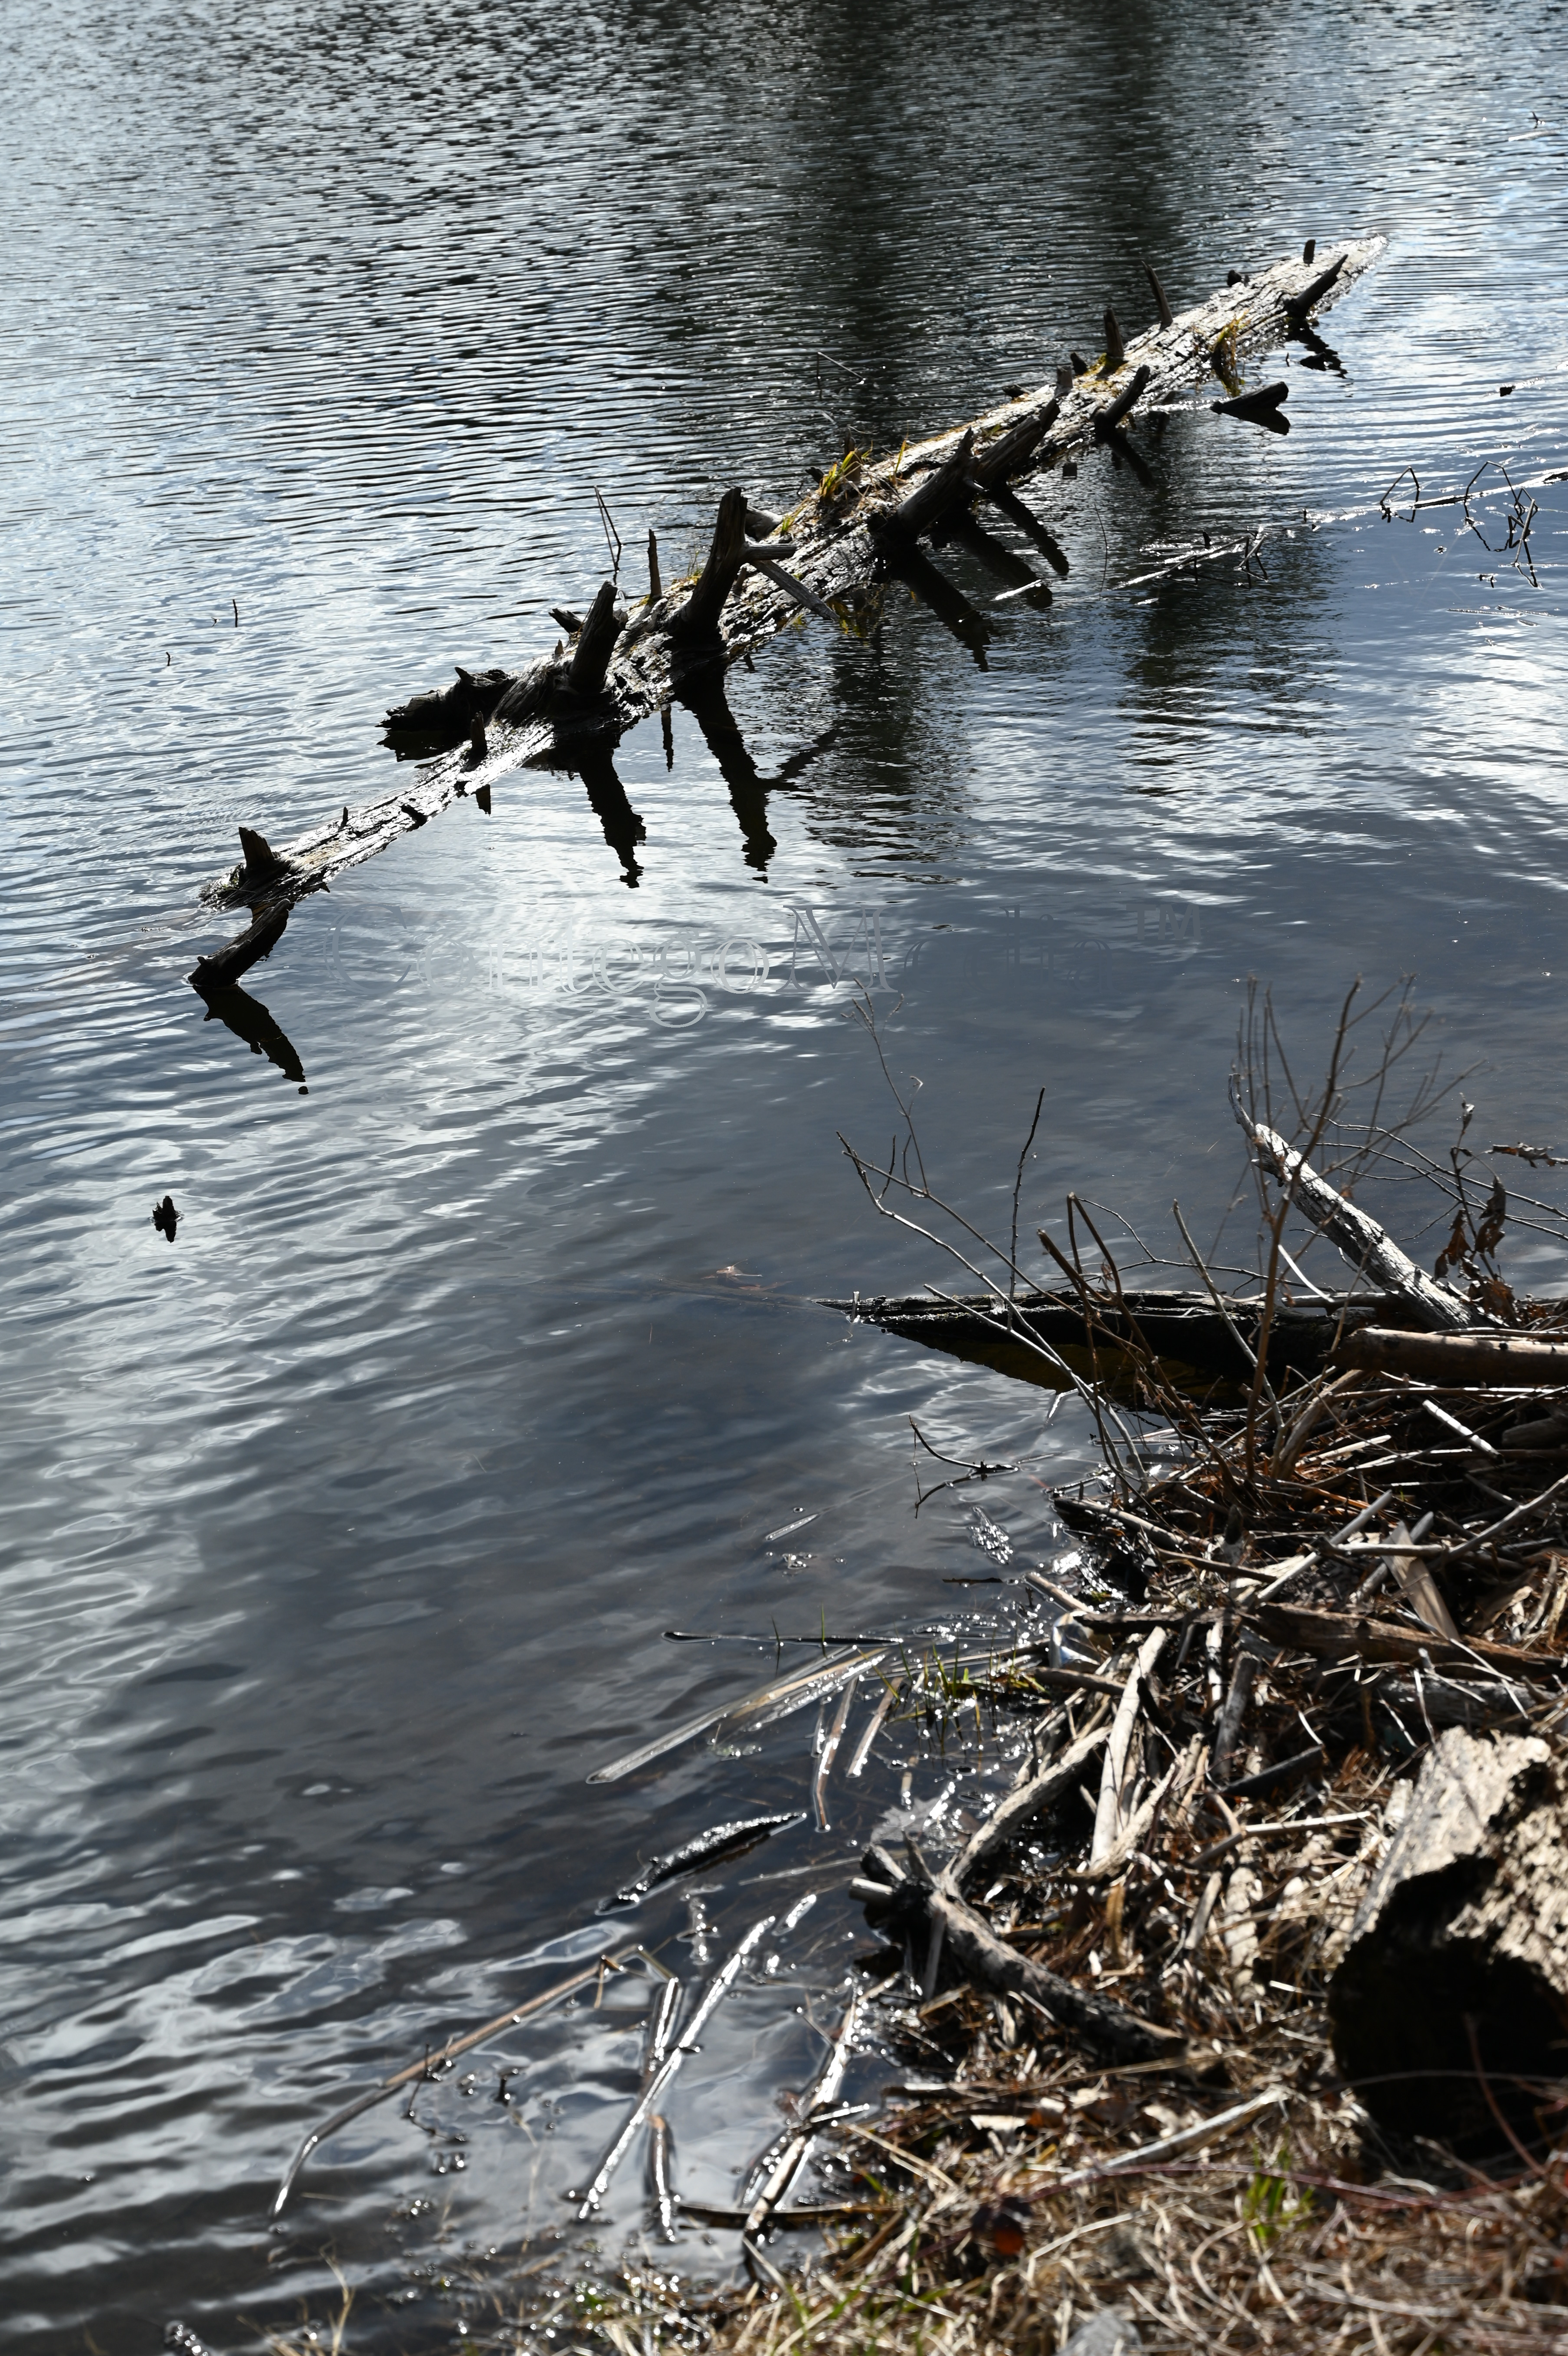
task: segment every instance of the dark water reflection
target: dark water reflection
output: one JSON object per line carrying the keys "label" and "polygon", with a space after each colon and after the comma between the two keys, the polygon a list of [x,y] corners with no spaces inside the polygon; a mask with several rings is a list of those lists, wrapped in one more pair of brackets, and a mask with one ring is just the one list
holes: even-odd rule
{"label": "dark water reflection", "polygon": [[[813,1296],[914,1287],[935,1269],[868,1213],[834,1137],[881,1140],[888,1113],[849,982],[870,988],[944,1186],[999,1219],[1036,1089],[1048,1089],[1026,1211],[1079,1183],[1163,1236],[1173,1194],[1212,1232],[1238,1176],[1222,1084],[1246,974],[1265,974],[1309,1042],[1352,973],[1414,973],[1494,1137],[1561,1136],[1562,484],[1537,490],[1536,585],[1438,509],[1385,522],[1377,498],[1403,466],[1449,487],[1490,458],[1535,483],[1564,456],[1563,161],[1561,22],[1548,9],[732,7],[163,10],[124,17],[70,4],[7,16],[9,823],[4,894],[6,1754],[5,2311],[17,2349],[142,2349],[179,2311],[224,2350],[328,2299],[327,2241],[360,2284],[360,2345],[450,2337],[451,2319],[401,2268],[542,2232],[635,2075],[639,1990],[541,2030],[520,2055],[518,2118],[453,2080],[346,2142],[280,2241],[262,2230],[280,2159],[338,2087],[385,2071],[601,1941],[597,1905],[639,1859],[721,1816],[800,1804],[809,1728],[791,1720],[740,1762],[689,1750],[628,1783],[585,1787],[602,1759],[767,1674],[768,1655],[661,1644],[660,1631],[940,1620],[977,1569],[961,1492],[913,1516],[908,1424],[1031,1461],[985,1504],[1025,1551],[1053,1538],[1043,1483],[1085,1462],[1081,1419],[813,1311]],[[448,669],[527,659],[599,577],[598,485],[631,548],[655,524],[671,576],[697,553],[725,482],[781,501],[850,434],[885,445],[1047,374],[1113,298],[1137,321],[1147,252],[1177,304],[1277,252],[1377,226],[1391,247],[1315,348],[1291,348],[1288,439],[1183,412],[1144,435],[1148,487],[1101,454],[1027,490],[1069,569],[1039,609],[957,542],[933,553],[948,589],[897,583],[866,640],[792,629],[756,666],[589,772],[507,778],[303,907],[270,960],[205,1008],[184,977],[220,937],[194,900],[247,822],[274,838],[390,785],[378,715]],[[677,2124],[699,2192],[726,2200],[778,2086],[800,2083],[855,1925],[825,1896],[723,2026]],[[897,1785],[897,1761],[829,1837],[799,1829],[712,1881],[710,1934],[662,1892],[636,1928],[683,1955],[827,1880]],[[1532,1238],[1519,1272],[1562,1279],[1555,1246]],[[185,1215],[172,1249],[148,1216],[166,1189]],[[1224,553],[1271,522],[1261,564]]]}

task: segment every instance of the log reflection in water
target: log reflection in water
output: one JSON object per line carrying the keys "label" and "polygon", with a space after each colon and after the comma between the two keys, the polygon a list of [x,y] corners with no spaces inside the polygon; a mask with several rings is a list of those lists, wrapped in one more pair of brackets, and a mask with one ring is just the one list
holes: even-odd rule
{"label": "log reflection in water", "polygon": [[894,549],[885,544],[883,553],[886,567],[902,580],[943,624],[972,652],[979,669],[988,669],[985,650],[993,633],[984,616],[963,594],[913,543]]}
{"label": "log reflection in water", "polygon": [[767,824],[767,797],[769,791],[786,789],[835,740],[842,723],[836,721],[811,744],[789,758],[773,777],[762,776],[746,746],[741,729],[728,703],[723,673],[717,669],[688,680],[680,691],[680,699],[692,712],[728,787],[746,845],[746,862],[763,874],[778,846]]}
{"label": "log reflection in water", "polygon": [[190,983],[206,1002],[206,1021],[217,1019],[251,1047],[253,1054],[264,1055],[306,1094],[306,1071],[295,1047],[265,1005],[234,984],[206,985],[193,975]]}
{"label": "log reflection in water", "polygon": [[631,808],[614,765],[613,754],[607,744],[590,744],[573,766],[573,772],[581,777],[591,805],[601,824],[606,840],[621,862],[624,881],[628,888],[636,888],[643,872],[635,856],[636,848],[646,841],[646,827],[640,816]]}
{"label": "log reflection in water", "polygon": [[949,543],[964,551],[995,578],[1006,584],[1011,590],[1022,593],[1024,602],[1039,608],[1052,603],[1052,591],[1026,561],[980,524],[971,512],[960,509],[948,519],[934,536],[939,544]]}

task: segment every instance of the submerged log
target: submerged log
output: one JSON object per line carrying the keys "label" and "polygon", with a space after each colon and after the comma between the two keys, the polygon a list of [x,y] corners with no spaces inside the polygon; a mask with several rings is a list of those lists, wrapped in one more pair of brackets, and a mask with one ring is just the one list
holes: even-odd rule
{"label": "submerged log", "polygon": [[1535,1736],[1485,1740],[1455,1728],[1440,1737],[1423,1766],[1405,1820],[1365,1893],[1327,1997],[1336,2059],[1369,2112],[1398,2133],[1426,2135],[1476,2158],[1541,2144],[1538,2115],[1553,2084],[1561,2084],[1568,2019],[1568,1792],[1561,1762],[1549,1743]]}
{"label": "submerged log", "polygon": [[[268,956],[287,926],[289,910],[286,904],[275,905],[257,915],[248,928],[210,956],[199,957],[188,979],[200,993],[208,997],[236,983],[243,972],[259,960]],[[248,830],[241,830],[242,842]]]}
{"label": "submerged log", "polygon": [[[314,828],[272,853],[278,865],[266,888],[284,899],[377,853],[413,828],[412,808],[428,819],[449,807],[469,781],[463,755],[476,716],[485,723],[489,751],[478,776],[485,789],[503,772],[541,761],[564,761],[585,734],[614,739],[642,719],[669,706],[695,666],[738,661],[799,615],[800,589],[852,624],[855,604],[884,568],[889,543],[909,542],[953,500],[976,496],[967,475],[991,493],[1005,489],[1007,476],[1056,467],[1107,435],[1107,418],[1129,389],[1122,373],[1149,369],[1143,393],[1152,402],[1180,399],[1200,383],[1220,335],[1238,356],[1264,351],[1301,327],[1310,309],[1337,301],[1379,259],[1386,241],[1376,236],[1340,246],[1331,272],[1316,273],[1294,255],[1132,339],[1110,378],[1078,373],[1058,391],[1057,380],[882,459],[837,467],[782,524],[795,547],[789,584],[746,562],[747,501],[741,491],[727,493],[703,576],[635,605],[594,697],[563,694],[568,664],[548,656],[519,674],[461,671],[453,687],[413,698],[388,714],[389,741],[406,749],[442,744],[452,749],[429,764],[408,794],[391,794]],[[222,905],[248,896],[241,871],[209,886],[205,897]],[[1112,422],[1108,432],[1113,456],[1123,453]]]}

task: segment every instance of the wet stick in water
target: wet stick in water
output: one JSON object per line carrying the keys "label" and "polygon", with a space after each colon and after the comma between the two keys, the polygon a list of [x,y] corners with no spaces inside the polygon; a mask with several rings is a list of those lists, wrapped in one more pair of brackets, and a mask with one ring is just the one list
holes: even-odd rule
{"label": "wet stick in water", "polygon": [[783,1827],[804,1821],[804,1812],[796,1811],[725,1822],[707,1830],[675,1850],[650,1861],[635,1878],[616,1893],[616,1903],[634,1903],[656,1886],[702,1866],[740,1856]]}
{"label": "wet stick in water", "polygon": [[658,2072],[671,2047],[683,1993],[682,1983],[671,1974],[659,1985],[648,2019],[642,2069],[642,2083],[645,2087]]}
{"label": "wet stick in water", "polygon": [[753,1925],[707,1986],[686,2029],[682,2042],[668,2052],[649,2081],[628,2117],[606,2153],[583,2196],[576,2214],[581,2222],[598,2211],[612,2178],[641,2127],[654,2112],[660,2099],[735,1982],[777,1919],[769,1914]]}
{"label": "wet stick in water", "polygon": [[786,2194],[805,2158],[817,2130],[811,2122],[831,2107],[842,2083],[863,2002],[862,1992],[854,1991],[820,2074],[802,2106],[802,2127],[786,2142],[746,2215],[743,2233],[749,2237],[760,2232]]}
{"label": "wet stick in water", "polygon": [[274,2221],[281,2214],[300,2172],[313,2152],[342,2126],[402,2087],[429,2074],[433,2070],[505,2029],[516,2027],[597,1980],[607,1968],[622,1968],[641,1951],[633,1946],[601,1957],[542,1994],[448,2042],[435,2052],[425,2055],[360,2094],[307,2134],[296,2150],[279,2184],[270,2213]]}
{"label": "wet stick in water", "polygon": [[903,1688],[902,1679],[895,1679],[889,1682],[878,1701],[855,1749],[846,1772],[849,1780],[858,1779],[863,1772],[877,1735]]}
{"label": "wet stick in water", "polygon": [[661,2114],[655,2113],[650,2119],[649,2183],[654,2204],[660,2240],[673,2244],[678,2238],[675,2218],[676,2201],[673,2187],[672,2140],[667,2120]]}
{"label": "wet stick in water", "polygon": [[832,1765],[842,1740],[854,1688],[854,1684],[846,1684],[822,1746],[813,1782],[813,1808],[818,1829],[823,1831],[830,1829],[826,1808],[826,1787]]}
{"label": "wet stick in water", "polygon": [[690,1719],[593,1772],[586,1780],[592,1784],[618,1781],[703,1733],[714,1732],[720,1739],[765,1726],[818,1701],[886,1660],[896,1647],[886,1644],[835,1655],[826,1663],[777,1678],[737,1701],[727,1702]]}

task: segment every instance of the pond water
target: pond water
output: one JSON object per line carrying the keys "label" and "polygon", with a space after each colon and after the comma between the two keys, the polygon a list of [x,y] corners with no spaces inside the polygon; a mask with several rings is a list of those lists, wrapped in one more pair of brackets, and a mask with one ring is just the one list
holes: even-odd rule
{"label": "pond water", "polygon": [[[645,1939],[688,1976],[763,1912],[779,1962],[740,1989],[672,2121],[702,2198],[722,2201],[818,2055],[857,1935],[845,1864],[900,1785],[897,1743],[832,1815],[639,1910],[597,1911],[642,1860],[725,1817],[807,1806],[810,1718],[595,1786],[592,1769],[770,1675],[772,1646],[667,1644],[663,1630],[796,1634],[945,1625],[962,1604],[1011,1612],[961,1489],[916,1508],[909,1419],[950,1453],[1027,1461],[983,1495],[1022,1563],[1054,1543],[1048,1486],[1090,1461],[1083,1414],[830,1314],[821,1299],[950,1282],[948,1262],[873,1214],[838,1139],[881,1151],[896,1122],[861,1004],[918,1109],[932,1183],[997,1233],[1039,1089],[1023,1233],[1080,1186],[1170,1249],[1173,1196],[1208,1241],[1243,1173],[1225,1081],[1250,974],[1267,981],[1308,1067],[1351,979],[1409,976],[1487,1136],[1563,1148],[1563,586],[1568,406],[1563,17],[1549,6],[918,5],[306,6],[14,5],[5,20],[7,729],[0,1027],[4,1068],[4,2117],[5,2345],[134,2356],[180,2315],[220,2351],[338,2310],[328,2252],[356,2291],[350,2347],[450,2345],[455,2308],[434,2284],[474,2249],[573,2254],[566,2200],[636,2088],[642,1978],[483,2054],[407,2119],[390,2104],[325,2152],[271,2235],[271,2191],[295,2140],[338,2100],[602,1949]],[[966,416],[1146,313],[1145,253],[1178,305],[1284,252],[1378,229],[1389,251],[1323,326],[1333,354],[1290,348],[1288,438],[1186,411],[1145,435],[1149,485],[1100,455],[1028,487],[1070,562],[1048,610],[1008,601],[961,551],[940,560],[990,621],[983,659],[900,593],[874,647],[805,624],[730,677],[728,703],[764,793],[733,793],[690,712],[626,740],[618,766],[646,831],[628,873],[572,776],[514,775],[306,904],[252,985],[252,1037],[208,1023],[184,976],[228,930],[197,902],[248,822],[277,840],[390,782],[379,714],[463,664],[524,663],[601,577],[603,492],[638,579],[649,525],[677,569],[700,550],[726,483],[785,504],[848,434],[881,447]],[[1502,546],[1509,476],[1539,503],[1528,565],[1448,509],[1378,508],[1403,468],[1432,496],[1487,466],[1477,521]],[[1521,1234],[1512,1266],[1537,1285],[1568,1278],[1555,1241]],[[1146,577],[1172,547],[1224,549],[1267,525],[1264,548]],[[602,2246],[642,2223],[639,2167],[629,2167]],[[166,1190],[184,1214],[172,1248],[148,1217]]]}

